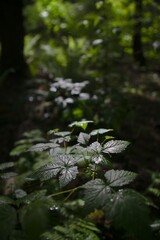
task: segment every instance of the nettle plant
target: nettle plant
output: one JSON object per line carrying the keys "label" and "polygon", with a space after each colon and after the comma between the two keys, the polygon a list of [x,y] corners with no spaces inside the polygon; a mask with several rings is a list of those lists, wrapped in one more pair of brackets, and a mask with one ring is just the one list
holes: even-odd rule
{"label": "nettle plant", "polygon": [[[112,169],[112,154],[118,154],[125,150],[130,142],[120,140],[116,140],[108,134],[112,129],[94,129],[90,133],[86,133],[87,125],[93,121],[81,121],[70,124],[71,131],[60,131],[57,129],[49,131],[49,141],[44,143],[39,143],[32,146],[28,151],[47,151],[50,157],[50,161],[37,169],[27,177],[28,181],[40,181],[41,189],[28,194],[21,189],[16,189],[11,200],[5,196],[0,198],[0,212],[2,212],[4,205],[8,207],[8,214],[12,209],[13,215],[7,218],[12,218],[12,229],[17,223],[15,209],[18,209],[18,224],[20,224],[26,238],[21,239],[40,239],[49,240],[56,239],[97,240],[105,237],[110,230],[116,231],[120,231],[120,235],[119,239],[133,239],[138,240],[147,239],[151,239],[151,230],[149,224],[149,212],[146,198],[134,190],[126,187],[126,186],[136,179],[137,174],[129,171]],[[103,223],[104,227],[102,233],[94,224],[88,221],[97,218],[103,218]],[[48,210],[57,215],[55,220],[48,227],[44,227],[44,222],[47,224],[49,217],[46,213]],[[46,188],[48,181],[53,181],[52,188]],[[31,228],[36,224],[40,229],[35,236],[36,230]],[[40,221],[43,217],[43,222],[42,226]],[[109,235],[105,238],[109,239]]]}

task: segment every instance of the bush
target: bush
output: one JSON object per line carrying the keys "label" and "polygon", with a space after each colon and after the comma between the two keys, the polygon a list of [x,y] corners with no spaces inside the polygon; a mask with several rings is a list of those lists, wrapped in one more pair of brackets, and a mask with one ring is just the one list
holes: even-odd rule
{"label": "bush", "polygon": [[[36,240],[41,239],[45,240],[50,239],[68,239],[79,240],[84,239],[88,240],[109,239],[113,239],[120,230],[119,239],[134,239],[136,240],[151,239],[151,231],[149,219],[149,211],[146,198],[134,190],[126,187],[130,183],[135,180],[137,174],[133,172],[122,170],[114,170],[112,163],[112,154],[118,154],[125,150],[130,142],[119,140],[115,140],[113,136],[107,135],[113,129],[95,129],[87,133],[85,132],[89,123],[93,121],[80,121],[68,125],[72,129],[66,131],[52,130],[48,132],[49,141],[32,145],[29,149],[29,153],[42,152],[48,153],[47,163],[42,164],[44,158],[41,158],[41,162],[32,173],[28,172],[27,178],[27,182],[23,189],[14,189],[10,196],[0,196],[0,227],[1,235],[3,240],[12,239]],[[8,165],[1,165],[1,170],[11,167],[12,163]],[[25,142],[20,140],[20,144]],[[2,179],[5,174],[1,174]]]}

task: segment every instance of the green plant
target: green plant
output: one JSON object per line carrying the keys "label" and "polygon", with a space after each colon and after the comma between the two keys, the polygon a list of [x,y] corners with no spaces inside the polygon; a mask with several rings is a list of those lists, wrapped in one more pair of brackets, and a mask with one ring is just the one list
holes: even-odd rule
{"label": "green plant", "polygon": [[[125,187],[136,178],[137,174],[133,172],[122,170],[114,170],[112,167],[112,154],[116,154],[120,153],[127,148],[130,142],[119,140],[115,140],[113,136],[107,134],[113,130],[100,128],[93,130],[88,133],[85,132],[90,121],[85,120],[70,124],[71,131],[60,131],[56,129],[48,132],[49,142],[39,143],[30,147],[29,152],[48,152],[50,157],[50,162],[38,168],[29,175],[27,179],[31,184],[35,181],[39,183],[40,190],[33,190],[29,193],[21,189],[16,189],[10,198],[1,196],[0,201],[0,226],[3,226],[3,222],[7,221],[7,225],[11,220],[12,222],[10,233],[6,232],[5,226],[2,229],[2,237],[4,233],[4,240],[8,238],[15,239],[14,235],[20,234],[22,239],[39,239],[40,237],[45,240],[50,239],[75,239],[79,240],[83,239],[87,240],[92,239],[98,240],[103,235],[95,224],[90,222],[90,216],[93,216],[95,210],[103,213],[103,224],[106,232],[111,232],[114,238],[114,231],[111,229],[121,230],[123,238],[126,236],[130,239],[151,239],[151,229],[149,225],[149,212],[146,199],[140,193]],[[48,183],[53,187],[47,188]],[[82,131],[77,130],[82,128]]]}

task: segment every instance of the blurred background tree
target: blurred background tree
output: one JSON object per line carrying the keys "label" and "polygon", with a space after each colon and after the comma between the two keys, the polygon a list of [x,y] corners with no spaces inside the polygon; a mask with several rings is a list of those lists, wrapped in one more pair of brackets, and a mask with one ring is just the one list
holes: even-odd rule
{"label": "blurred background tree", "polygon": [[26,66],[23,52],[24,46],[24,38],[23,15],[23,4],[22,0],[17,0],[13,2],[14,1],[7,0],[9,1],[1,1],[0,6],[0,29],[1,51],[1,72],[2,74],[6,72],[7,71],[14,72],[17,74],[23,75],[25,71]]}

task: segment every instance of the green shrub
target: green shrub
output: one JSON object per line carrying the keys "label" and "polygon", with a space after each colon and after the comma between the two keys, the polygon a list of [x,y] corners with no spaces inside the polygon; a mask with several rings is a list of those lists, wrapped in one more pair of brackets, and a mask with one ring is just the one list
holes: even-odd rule
{"label": "green shrub", "polygon": [[[146,198],[134,190],[126,187],[136,178],[137,174],[133,172],[122,170],[114,170],[112,166],[112,154],[118,154],[125,150],[130,142],[120,140],[116,140],[108,134],[112,129],[96,129],[86,133],[87,125],[93,121],[82,121],[69,124],[70,130],[64,131],[52,130],[48,132],[49,142],[37,143],[29,148],[29,153],[36,152],[48,152],[48,163],[42,164],[42,159],[39,167],[27,176],[27,183],[31,184],[32,190],[27,192],[27,189],[15,189],[10,197],[4,196],[0,196],[0,226],[2,239],[18,239],[35,240],[41,239],[45,240],[50,239],[71,239],[76,240],[87,239],[98,240],[109,232],[114,238],[115,232],[121,231],[122,239],[148,240],[152,239],[149,217],[149,211]],[[97,224],[92,218],[97,212],[101,214],[95,218],[101,219],[101,224]],[[35,190],[33,184],[36,183],[36,188]],[[103,224],[103,232],[100,231]],[[0,169],[5,169],[2,165]]]}

